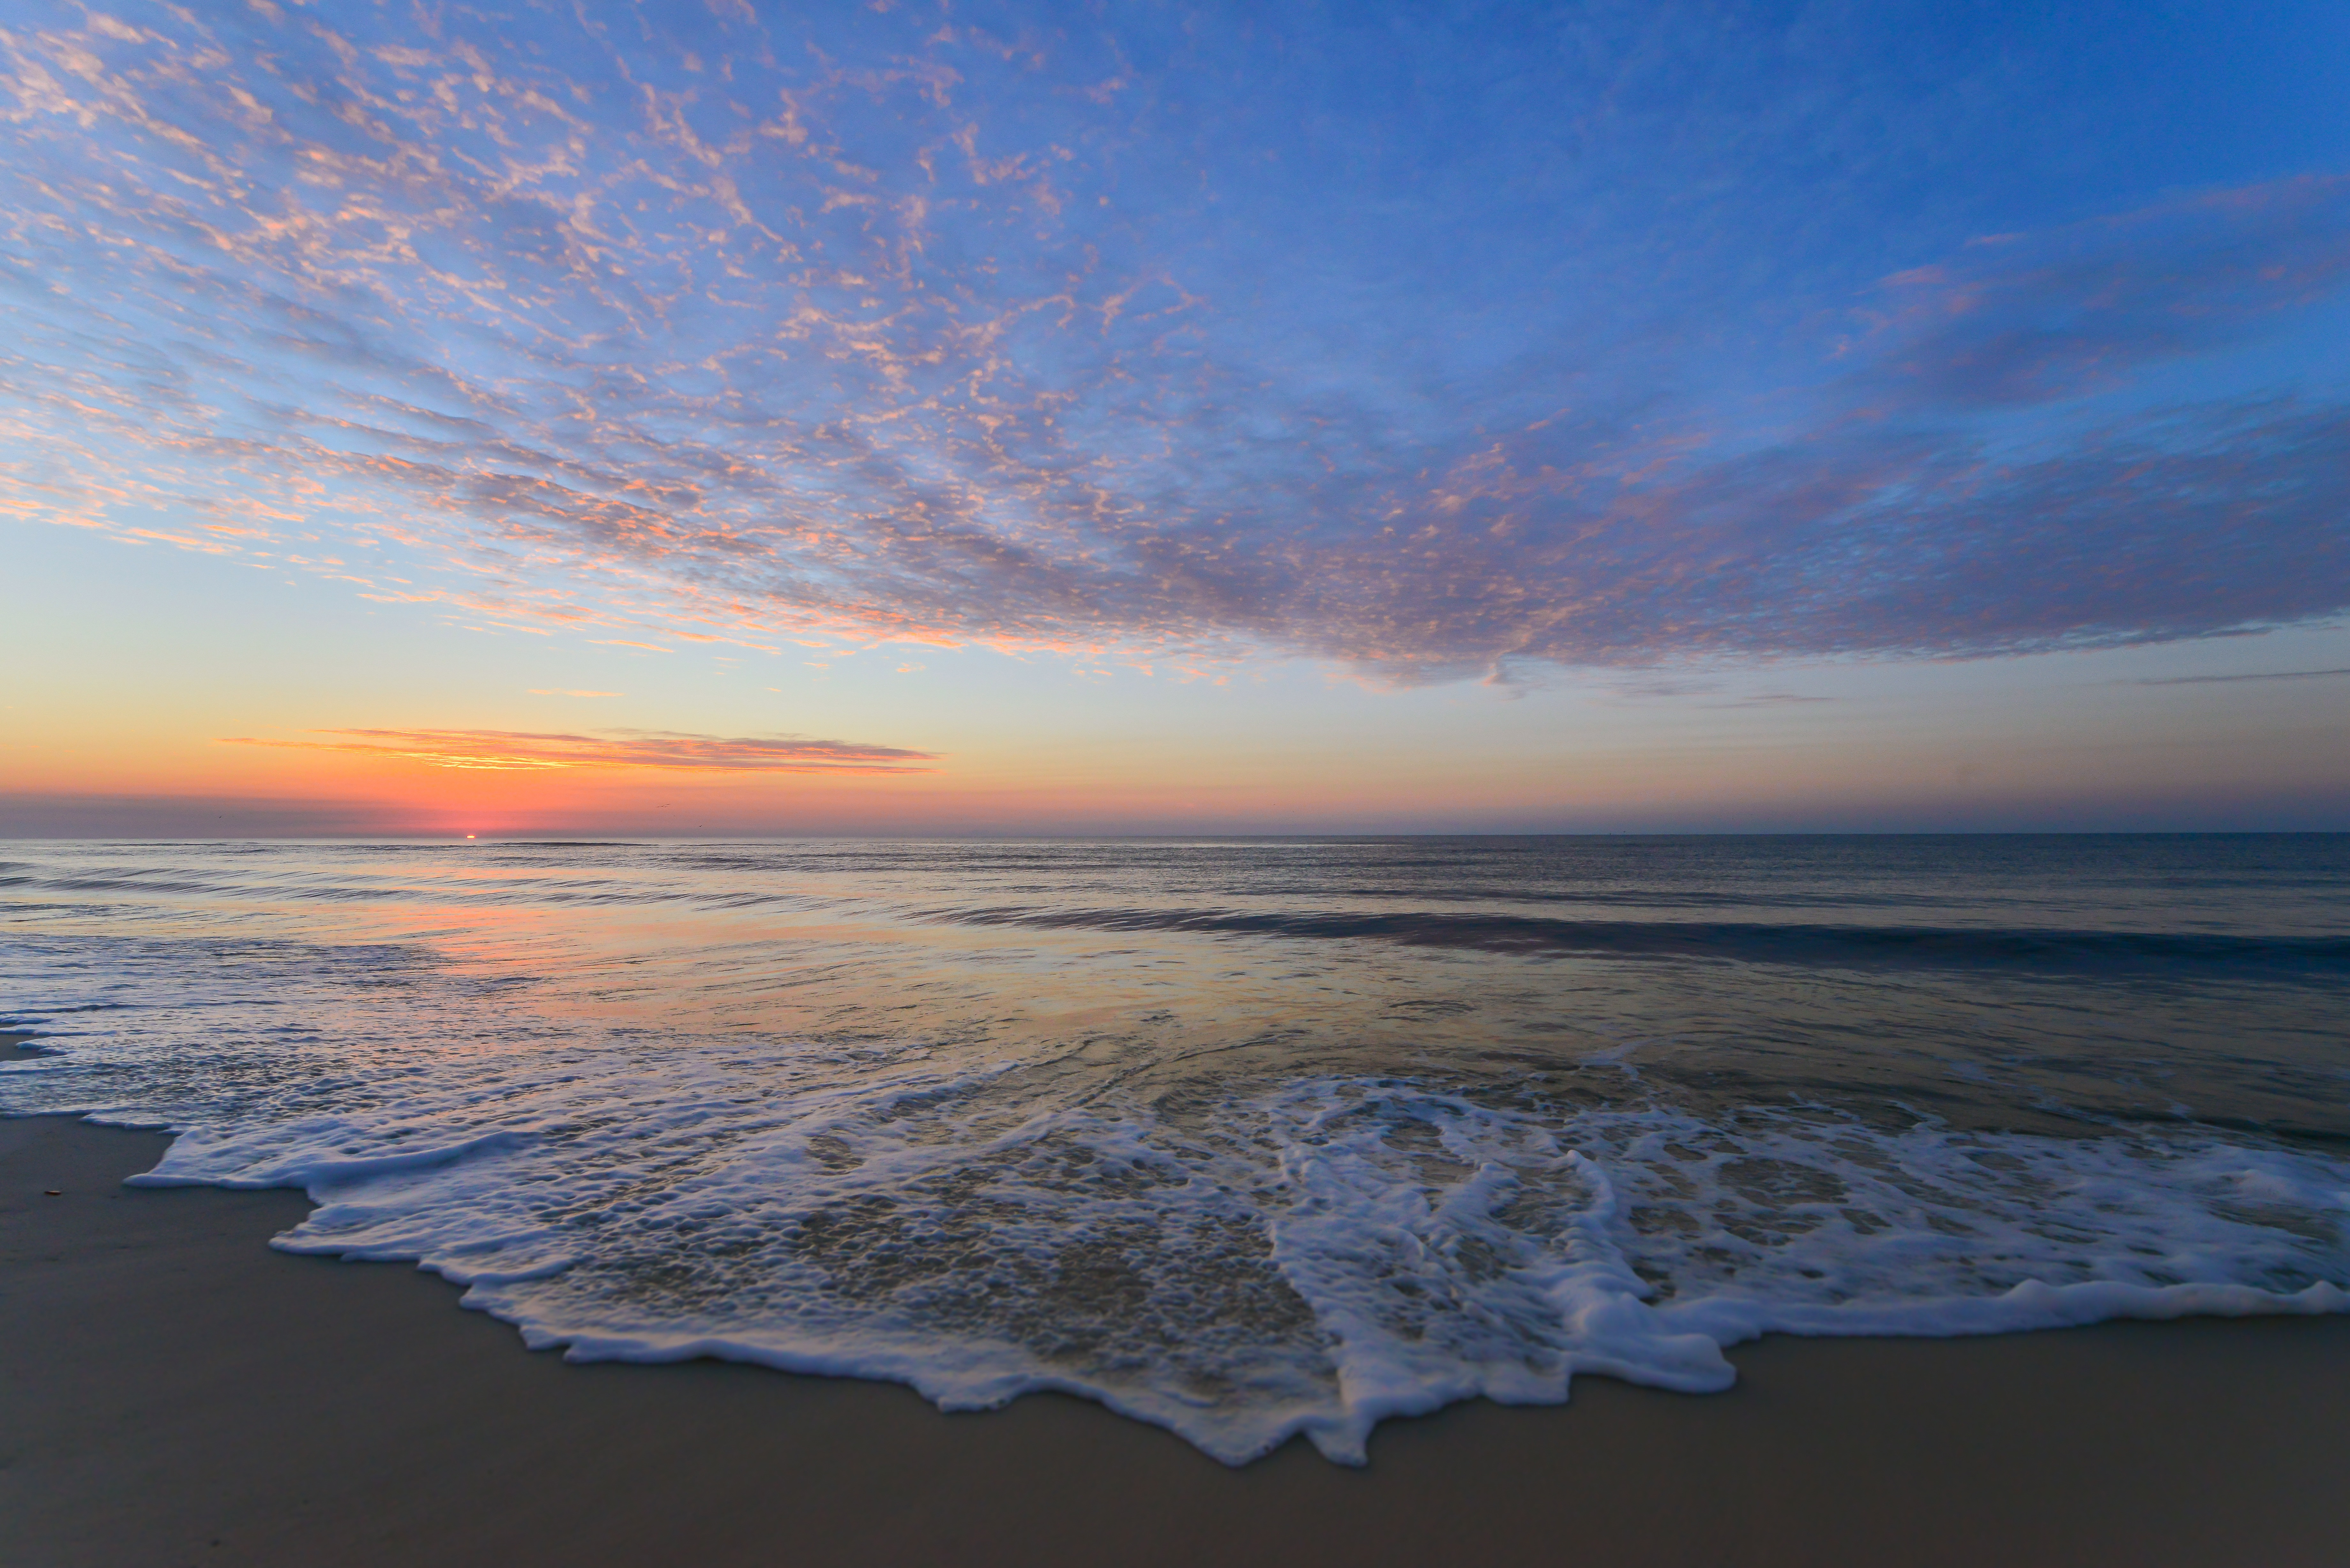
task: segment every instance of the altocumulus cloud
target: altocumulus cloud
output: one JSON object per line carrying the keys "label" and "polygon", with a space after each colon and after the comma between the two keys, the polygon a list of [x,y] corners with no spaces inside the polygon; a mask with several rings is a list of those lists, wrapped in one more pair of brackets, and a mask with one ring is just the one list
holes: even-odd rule
{"label": "altocumulus cloud", "polygon": [[[2335,369],[2276,345],[2333,341],[2350,265],[2350,182],[2315,175],[2074,213],[1989,240],[1904,200],[1920,168],[1999,208],[2014,127],[1956,48],[1887,19],[1841,57],[1739,12],[1705,11],[1719,47],[1693,60],[1679,8],[1505,16],[1461,30],[1401,8],[1367,27],[1235,11],[1088,22],[1050,8],[827,14],[764,23],[747,7],[487,12],[34,6],[5,35],[5,372],[14,512],[156,537],[158,516],[198,519],[169,540],[324,573],[509,625],[735,637],[776,631],[1050,649],[1321,656],[1407,682],[1538,667],[1827,654],[1956,655],[2187,638],[2334,614],[2350,602],[2350,408]],[[400,571],[354,566],[353,539],[400,551]],[[1960,73],[1937,96],[1904,85],[1927,68]],[[534,736],[507,748],[654,744]]]}
{"label": "altocumulus cloud", "polygon": [[617,730],[592,735],[496,731],[349,729],[317,732],[322,739],[224,738],[221,743],[365,753],[411,759],[439,767],[474,771],[546,771],[578,768],[652,768],[764,773],[890,774],[930,772],[923,764],[938,760],[933,753],[790,737],[723,737],[667,732]]}

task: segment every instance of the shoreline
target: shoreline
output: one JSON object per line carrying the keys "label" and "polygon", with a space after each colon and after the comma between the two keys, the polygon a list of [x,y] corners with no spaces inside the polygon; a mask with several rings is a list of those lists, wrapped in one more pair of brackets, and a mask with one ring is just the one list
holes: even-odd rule
{"label": "shoreline", "polygon": [[904,1387],[717,1363],[572,1366],[525,1348],[509,1326],[456,1307],[457,1288],[417,1270],[288,1255],[265,1244],[308,1208],[299,1192],[124,1188],[168,1143],[166,1136],[37,1116],[0,1121],[0,1348],[11,1418],[0,1433],[0,1536],[25,1568],[127,1563],[1962,1563],[2313,1564],[2337,1561],[2350,1521],[2337,1462],[2340,1412],[2350,1399],[2350,1318],[2178,1320],[1960,1340],[1768,1339],[1731,1351],[1742,1382],[1727,1394],[1679,1396],[1587,1376],[1565,1407],[1504,1408],[1478,1401],[1379,1428],[1367,1470],[1331,1466],[1299,1441],[1243,1469],[1228,1469],[1172,1436],[1069,1397],[1030,1396],[996,1413],[943,1416]]}

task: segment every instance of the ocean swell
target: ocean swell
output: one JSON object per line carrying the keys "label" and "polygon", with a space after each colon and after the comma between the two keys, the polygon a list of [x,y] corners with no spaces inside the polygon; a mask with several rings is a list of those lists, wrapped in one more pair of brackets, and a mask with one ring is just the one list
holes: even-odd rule
{"label": "ocean swell", "polygon": [[923,917],[940,923],[1129,932],[1161,931],[1307,940],[1353,940],[1505,954],[1699,959],[1812,966],[1891,965],[2002,968],[2054,973],[2158,971],[2181,967],[2350,976],[2350,939],[2327,936],[2252,935],[2021,927],[2002,929],[1858,924],[1670,920],[1594,920],[1503,914],[1460,915],[1428,911],[1263,911],[1204,909],[1037,909],[1001,906],[926,911]]}

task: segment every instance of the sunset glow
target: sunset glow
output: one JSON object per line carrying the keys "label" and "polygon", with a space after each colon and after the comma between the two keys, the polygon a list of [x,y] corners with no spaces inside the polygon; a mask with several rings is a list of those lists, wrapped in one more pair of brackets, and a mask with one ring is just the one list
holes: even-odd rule
{"label": "sunset glow", "polygon": [[0,1252],[38,1262],[0,1291],[0,1385],[25,1394],[0,1535],[28,1562],[1191,1564],[2313,1563],[2340,1555],[2334,1450],[2350,1334],[2350,4],[1968,0],[17,0],[0,9]]}

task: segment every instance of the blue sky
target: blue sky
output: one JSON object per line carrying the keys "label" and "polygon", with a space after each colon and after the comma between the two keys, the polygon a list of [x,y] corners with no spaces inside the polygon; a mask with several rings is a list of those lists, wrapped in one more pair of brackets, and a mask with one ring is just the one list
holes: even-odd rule
{"label": "blue sky", "polygon": [[2350,14],[2338,5],[616,6],[255,4],[18,7],[0,35],[0,502],[36,676],[0,711],[23,773],[0,813],[17,831],[137,831],[233,799],[245,826],[656,826],[650,795],[691,784],[711,828],[2350,826]]}

